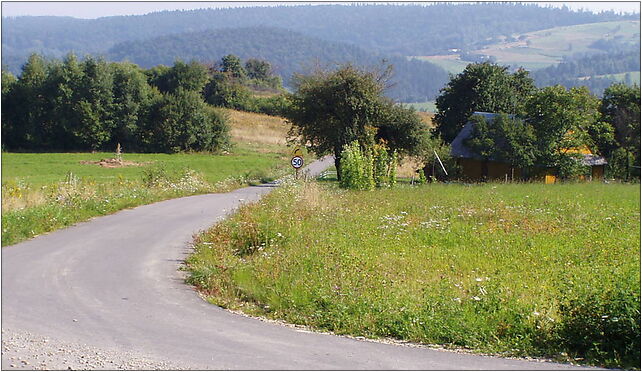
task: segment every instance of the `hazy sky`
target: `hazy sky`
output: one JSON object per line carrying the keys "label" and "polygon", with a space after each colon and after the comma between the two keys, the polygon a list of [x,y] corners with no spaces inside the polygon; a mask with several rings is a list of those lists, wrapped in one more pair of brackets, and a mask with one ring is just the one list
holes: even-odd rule
{"label": "hazy sky", "polygon": [[[187,10],[192,9],[249,6],[256,6],[309,4],[309,2],[270,2],[264,1],[252,2],[144,2],[114,1],[110,2],[78,1],[60,2],[48,1],[2,1],[2,16],[41,15],[70,16],[78,18],[94,18],[117,15],[131,15],[144,14],[156,11],[169,10]],[[626,2],[600,1],[598,2],[537,2],[542,5],[561,6],[565,5],[572,9],[584,9],[596,12],[607,10],[613,10],[617,12],[640,13],[640,2],[636,1]],[[328,4],[326,3],[312,3],[316,4]]]}

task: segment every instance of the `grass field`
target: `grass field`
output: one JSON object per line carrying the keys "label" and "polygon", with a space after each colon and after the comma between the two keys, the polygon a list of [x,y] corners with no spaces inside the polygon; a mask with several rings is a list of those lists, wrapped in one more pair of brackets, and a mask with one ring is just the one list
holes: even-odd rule
{"label": "grass field", "polygon": [[600,184],[490,184],[476,185],[438,184],[415,187],[408,186],[365,192],[344,191],[327,182],[298,184],[278,189],[258,203],[243,208],[233,218],[218,225],[197,239],[194,253],[188,260],[189,280],[216,305],[337,333],[374,338],[384,337],[470,349],[502,355],[547,357],[558,360],[625,368],[640,368],[640,185]]}
{"label": "grass field", "polygon": [[576,53],[597,52],[600,51],[590,47],[592,43],[601,39],[619,39],[624,42],[628,42],[632,45],[640,41],[640,21],[617,21],[558,27],[524,34],[525,39],[521,41],[494,44],[475,52],[494,56],[499,63],[520,66],[530,70],[547,67],[560,62],[564,56],[568,56]]}
{"label": "grass field", "polygon": [[[504,65],[521,66],[528,70],[536,70],[560,63],[565,56],[569,56],[575,53],[600,52],[590,47],[591,44],[601,39],[617,39],[623,42],[627,42],[632,45],[640,41],[640,21],[614,21],[559,27],[511,36],[516,37],[524,36],[523,40],[512,42],[502,42],[490,45],[473,53],[495,56],[497,63]],[[459,55],[449,55],[423,56],[410,57],[430,62],[443,68],[450,73],[455,74],[461,73],[470,62],[459,59]]]}
{"label": "grass field", "polygon": [[441,56],[415,56],[411,57],[414,58],[432,63],[442,68],[451,74],[457,74],[461,73],[470,62],[461,60],[458,55],[445,55]]}
{"label": "grass field", "polygon": [[632,71],[628,72],[621,73],[615,74],[597,75],[594,77],[601,78],[606,78],[613,79],[618,82],[626,82],[626,75],[628,74],[631,81],[631,82],[636,84],[640,87],[641,72],[639,71]]}
{"label": "grass field", "polygon": [[435,101],[429,101],[425,102],[421,102],[403,103],[414,108],[418,111],[433,113],[436,113],[437,110]]}
{"label": "grass field", "polygon": [[12,244],[42,233],[54,230],[99,215],[108,214],[126,208],[171,198],[207,192],[227,191],[250,184],[269,181],[285,174],[291,169],[288,159],[290,151],[285,145],[285,136],[288,128],[282,120],[264,115],[243,113],[229,110],[232,139],[234,144],[230,150],[221,154],[122,154],[122,161],[135,164],[121,167],[105,167],[95,164],[102,159],[115,158],[114,153],[2,153],[2,246]]}

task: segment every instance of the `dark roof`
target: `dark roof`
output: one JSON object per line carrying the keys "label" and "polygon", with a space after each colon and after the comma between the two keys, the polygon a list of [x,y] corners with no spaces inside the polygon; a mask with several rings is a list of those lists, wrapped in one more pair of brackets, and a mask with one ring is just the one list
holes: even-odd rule
{"label": "dark roof", "polygon": [[[480,155],[468,148],[464,143],[465,140],[469,138],[472,132],[474,124],[472,121],[468,121],[456,137],[451,144],[451,154],[453,157],[460,158],[483,159]],[[594,166],[603,165],[607,164],[606,159],[598,155],[588,154],[584,154],[582,161],[583,165]],[[474,112],[473,115],[479,115],[484,117],[486,121],[494,119],[498,115],[497,113],[479,112]]]}
{"label": "dark roof", "polygon": [[[461,158],[466,158],[483,159],[480,155],[475,152],[471,151],[464,143],[465,140],[469,138],[472,132],[474,123],[472,121],[468,121],[459,133],[455,138],[451,144],[451,156]],[[484,117],[488,121],[494,119],[498,114],[494,113],[482,112],[474,112],[473,115],[479,115]]]}

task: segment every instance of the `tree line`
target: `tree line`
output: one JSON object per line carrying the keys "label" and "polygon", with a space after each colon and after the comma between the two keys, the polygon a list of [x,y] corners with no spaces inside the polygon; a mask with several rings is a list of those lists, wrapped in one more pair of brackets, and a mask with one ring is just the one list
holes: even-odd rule
{"label": "tree line", "polygon": [[[532,72],[532,76],[538,87],[543,87],[553,85],[562,85],[568,88],[574,87],[585,86],[594,94],[598,95],[602,95],[605,89],[614,83],[615,79],[606,77],[598,77],[602,75],[625,73],[636,71],[640,71],[640,60],[639,45],[635,48],[629,50],[613,52],[609,54],[604,53],[588,55],[580,55],[567,59],[559,64]],[[628,85],[632,85],[640,82],[632,80],[630,76],[628,81],[623,82]]]}
{"label": "tree line", "polygon": [[560,26],[640,18],[634,15],[624,16],[609,12],[597,14],[587,11],[573,11],[567,8],[541,7],[533,4],[505,3],[457,4],[438,3],[427,5],[391,5],[375,4],[341,5],[336,4],[265,7],[246,7],[184,11],[166,11],[137,16],[102,17],[94,20],[76,19],[69,17],[3,17],[3,61],[16,74],[30,53],[34,52],[61,59],[68,51],[74,51],[80,55],[102,53],[119,42],[151,39],[166,35],[226,28],[266,26],[271,27],[283,27],[323,40],[350,44],[390,55],[425,55],[440,54],[452,48],[473,50],[486,43],[492,43],[497,36],[517,34]]}
{"label": "tree line", "polygon": [[[447,143],[451,143],[467,122],[471,119],[476,123],[467,145],[483,158],[507,163],[527,170],[533,167],[557,167],[563,179],[587,172],[578,160],[578,154],[568,149],[579,149],[586,146],[594,153],[607,157],[609,176],[628,179],[633,175],[639,178],[640,150],[640,89],[638,85],[613,84],[606,89],[602,100],[591,94],[587,87],[576,87],[568,89],[560,85],[550,86],[538,89],[527,71],[519,70],[510,74],[508,67],[486,62],[468,65],[462,73],[452,77],[450,81],[442,90],[436,102],[438,112],[435,117],[436,125],[433,133]],[[491,121],[472,115],[475,111],[501,114]]]}
{"label": "tree line", "polygon": [[62,60],[47,60],[35,54],[28,59],[18,79],[6,71],[2,71],[2,145],[4,150],[57,151],[77,151],[115,149],[117,144],[132,152],[218,151],[229,144],[229,130],[225,115],[205,103],[202,92],[209,79],[206,67],[196,63],[177,62],[171,67],[161,67],[145,70],[131,63],[108,63],[101,59],[87,57],[81,61],[71,53]]}

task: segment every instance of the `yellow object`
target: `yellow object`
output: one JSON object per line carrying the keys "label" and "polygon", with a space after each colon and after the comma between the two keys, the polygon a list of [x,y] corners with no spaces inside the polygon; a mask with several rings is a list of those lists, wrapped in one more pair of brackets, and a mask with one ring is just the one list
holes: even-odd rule
{"label": "yellow object", "polygon": [[551,184],[555,183],[556,180],[556,176],[551,174],[546,174],[545,177],[545,184]]}
{"label": "yellow object", "polygon": [[303,155],[303,154],[300,148],[296,148],[293,152],[292,155],[293,157],[296,156],[302,157]]}

